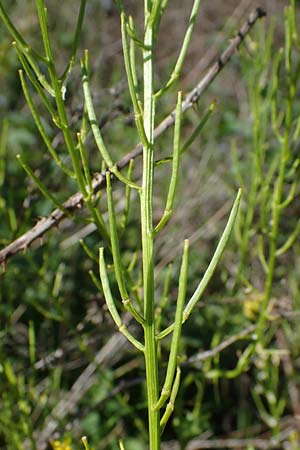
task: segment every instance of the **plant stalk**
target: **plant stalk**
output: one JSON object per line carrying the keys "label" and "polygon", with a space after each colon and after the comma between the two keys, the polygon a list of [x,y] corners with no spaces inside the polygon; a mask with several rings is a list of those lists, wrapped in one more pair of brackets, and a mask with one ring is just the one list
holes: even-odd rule
{"label": "plant stalk", "polygon": [[143,147],[143,175],[141,195],[141,230],[142,238],[144,301],[144,316],[145,320],[144,329],[145,352],[146,377],[148,408],[149,444],[150,450],[160,450],[160,417],[159,412],[154,408],[158,400],[159,391],[158,386],[158,369],[157,346],[155,335],[154,292],[154,275],[153,234],[152,205],[153,173],[154,169],[153,156],[154,128],[153,73],[153,53],[154,35],[153,24],[147,23],[151,12],[151,2],[145,0],[145,29],[143,57],[144,93],[144,119],[143,117],[144,128],[147,140]]}

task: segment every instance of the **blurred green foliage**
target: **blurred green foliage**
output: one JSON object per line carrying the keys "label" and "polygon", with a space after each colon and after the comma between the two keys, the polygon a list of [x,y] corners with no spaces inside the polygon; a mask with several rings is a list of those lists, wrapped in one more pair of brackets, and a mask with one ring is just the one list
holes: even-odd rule
{"label": "blurred green foliage", "polygon": [[[217,241],[226,211],[221,210],[235,188],[243,184],[244,202],[236,233],[206,293],[205,299],[182,332],[181,352],[184,356],[182,380],[173,417],[166,430],[166,441],[176,439],[183,450],[194,437],[252,438],[263,435],[277,439],[278,448],[299,448],[299,428],[294,420],[299,412],[299,358],[300,352],[299,301],[300,251],[297,237],[287,252],[277,258],[264,333],[264,347],[260,347],[251,333],[235,341],[223,350],[194,364],[188,360],[201,351],[212,349],[257,321],[258,309],[249,305],[261,305],[266,279],[262,269],[260,235],[269,241],[263,225],[270,225],[272,193],[280,170],[278,161],[281,145],[278,135],[285,132],[285,103],[292,78],[299,99],[299,39],[295,29],[292,36],[291,67],[287,76],[283,66],[274,72],[274,56],[285,43],[280,7],[272,25],[261,24],[246,40],[246,46],[235,59],[233,75],[238,87],[225,96],[222,80],[211,87],[206,97],[198,106],[201,111],[216,95],[219,109],[202,132],[200,143],[196,143],[183,161],[184,173],[180,181],[183,193],[177,200],[177,210],[168,233],[163,233],[157,249],[161,265],[159,277],[164,278],[170,256],[174,266],[171,285],[176,286],[176,269],[180,263],[171,255],[184,229],[187,236],[196,236],[190,258],[190,294],[204,270]],[[42,245],[15,256],[8,262],[0,281],[0,386],[1,396],[0,419],[0,448],[11,450],[42,448],[39,440],[51,422],[57,420],[56,428],[46,437],[46,443],[72,436],[72,449],[83,448],[79,438],[86,433],[93,449],[118,449],[117,440],[123,437],[125,449],[144,450],[147,437],[145,408],[146,394],[142,379],[144,361],[125,345],[114,346],[104,364],[95,363],[95,357],[117,332],[104,304],[102,293],[97,290],[88,275],[88,270],[98,271],[96,263],[88,258],[76,239],[86,217],[82,211],[77,222],[66,221],[46,236]],[[75,184],[63,175],[49,157],[24,101],[17,72],[19,64],[5,28],[0,26],[0,112],[1,128],[0,151],[0,242],[2,248],[32,227],[40,217],[50,213],[54,205],[43,198],[16,160],[18,152],[61,202],[77,190]],[[89,1],[81,48],[89,46],[97,108],[103,121],[103,132],[116,160],[136,143],[120,52],[106,44],[108,29],[119,27],[117,15],[104,13],[99,2]],[[278,242],[283,245],[299,222],[299,159],[299,101],[292,105],[292,130],[295,136],[287,164],[283,193],[288,195],[289,188],[295,184],[294,197],[281,218]],[[71,45],[76,13],[70,3],[49,2],[49,14],[55,49],[62,66]],[[38,25],[32,1],[20,2],[3,2],[10,16],[18,21],[23,33],[39,46]],[[77,126],[82,114],[82,96],[78,68],[74,69],[67,91],[68,112]],[[140,240],[134,204],[130,212],[127,234],[122,243],[129,260],[135,242]],[[171,287],[169,302],[161,319],[166,327],[174,309],[176,289]],[[91,380],[91,387],[68,409],[68,396]],[[169,155],[169,133],[158,140],[158,157]],[[97,256],[99,244],[97,235],[92,233],[84,241]],[[185,121],[185,131],[197,123],[199,111],[188,112]],[[92,171],[100,171],[97,153],[94,148],[89,156]],[[263,170],[258,178],[257,166],[252,167],[255,154],[263,155]],[[55,133],[51,123],[43,119],[52,139],[60,143],[60,134]],[[167,169],[157,177],[158,191],[163,192]],[[55,406],[64,400],[66,412],[54,418]],[[163,118],[170,108],[164,104],[158,118]],[[90,376],[85,371],[94,361],[95,367]],[[87,374],[79,388],[76,382],[83,373]],[[161,355],[163,362],[166,350],[162,344]],[[157,209],[161,208],[160,199],[155,199]],[[274,119],[275,95],[277,110]],[[269,257],[265,243],[263,249]]]}

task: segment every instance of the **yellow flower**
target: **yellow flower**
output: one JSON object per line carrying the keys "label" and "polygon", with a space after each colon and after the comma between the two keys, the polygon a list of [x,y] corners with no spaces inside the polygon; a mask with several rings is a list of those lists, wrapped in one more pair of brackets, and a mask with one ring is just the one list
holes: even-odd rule
{"label": "yellow flower", "polygon": [[252,321],[256,319],[257,316],[261,306],[261,304],[263,300],[264,294],[256,291],[251,293],[244,299],[243,304],[243,308],[245,316]]}
{"label": "yellow flower", "polygon": [[51,443],[53,450],[72,450],[71,441],[70,437],[66,438],[62,441],[58,440],[52,441]]}

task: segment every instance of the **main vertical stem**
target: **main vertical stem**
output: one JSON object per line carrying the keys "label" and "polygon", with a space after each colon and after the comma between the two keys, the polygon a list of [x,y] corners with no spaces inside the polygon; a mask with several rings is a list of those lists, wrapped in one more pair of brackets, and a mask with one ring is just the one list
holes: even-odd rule
{"label": "main vertical stem", "polygon": [[144,328],[146,376],[149,430],[149,444],[150,450],[160,450],[160,423],[159,411],[155,410],[154,407],[158,399],[158,377],[157,348],[155,336],[154,303],[154,272],[152,202],[153,176],[153,142],[154,120],[153,77],[153,27],[147,22],[149,17],[152,4],[151,0],[145,0],[145,35],[144,40],[145,48],[143,53],[144,97],[144,128],[148,143],[143,146],[143,177],[141,195],[141,224],[143,259],[144,310],[145,323]]}

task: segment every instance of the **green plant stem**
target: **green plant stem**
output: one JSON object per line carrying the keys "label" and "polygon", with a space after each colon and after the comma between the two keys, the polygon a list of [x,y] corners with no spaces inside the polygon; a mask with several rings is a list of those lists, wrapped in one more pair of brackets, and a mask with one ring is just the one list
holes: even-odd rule
{"label": "green plant stem", "polygon": [[86,50],[85,54],[85,58],[81,62],[82,76],[84,96],[85,100],[85,104],[94,138],[97,145],[99,151],[104,161],[111,173],[115,175],[122,182],[127,185],[128,184],[135,189],[140,190],[140,187],[132,181],[125,178],[118,169],[117,165],[113,163],[109,153],[103,140],[101,132],[99,128],[94,108],[90,87],[88,71],[88,53]]}
{"label": "green plant stem", "polygon": [[175,380],[173,384],[169,402],[168,403],[166,407],[166,409],[160,421],[161,433],[163,433],[165,427],[174,409],[174,405],[180,385],[181,371],[180,367],[178,365],[176,372]]}
{"label": "green plant stem", "polygon": [[200,0],[195,0],[192,9],[191,14],[189,19],[189,23],[181,48],[178,58],[170,78],[167,82],[166,85],[155,94],[156,97],[160,97],[177,81],[180,76],[185,59],[190,42],[200,5]]}
{"label": "green plant stem", "polygon": [[13,24],[6,13],[5,9],[2,4],[2,1],[0,1],[0,16],[10,33],[17,42],[18,42],[22,49],[25,54],[30,55],[34,58],[42,61],[45,62],[45,58],[33,50],[27,43],[22,36],[14,26]]}
{"label": "green plant stem", "polygon": [[[216,102],[212,102],[207,111],[201,119],[199,123],[188,138],[181,147],[179,152],[180,156],[180,157],[188,150],[195,140],[199,135],[203,127],[204,127],[208,120],[211,116],[212,115],[215,108]],[[168,156],[155,161],[155,166],[157,166],[163,164],[168,163],[173,160],[173,154],[172,156]]]}
{"label": "green plant stem", "polygon": [[174,324],[174,330],[172,338],[167,370],[164,384],[162,389],[160,398],[156,406],[157,409],[161,409],[171,394],[173,381],[177,364],[179,342],[181,334],[183,311],[186,293],[187,280],[188,264],[188,250],[189,242],[187,239],[184,244],[184,249],[181,268],[179,280],[178,296],[177,301],[176,312]]}
{"label": "green plant stem", "polygon": [[104,248],[101,246],[99,254],[99,268],[103,291],[108,309],[119,330],[128,340],[134,346],[139,350],[143,352],[145,350],[143,345],[129,332],[125,324],[123,323],[115,304],[110,288],[109,282],[107,274],[105,261],[104,258]]}
{"label": "green plant stem", "polygon": [[86,437],[87,436],[83,436],[81,439],[83,445],[85,449],[86,450],[91,450]]}
{"label": "green plant stem", "polygon": [[247,256],[251,234],[251,230],[256,206],[259,187],[262,179],[260,167],[260,149],[262,145],[262,140],[260,135],[259,104],[260,98],[254,87],[252,90],[253,108],[255,112],[254,117],[253,132],[254,140],[252,156],[251,173],[251,185],[249,194],[247,200],[247,208],[244,219],[243,224],[242,239],[240,245],[240,255],[238,268],[236,278],[236,282],[240,281]]}
{"label": "green plant stem", "polygon": [[74,218],[74,215],[63,206],[52,194],[38,178],[27,164],[24,162],[19,154],[17,154],[16,157],[18,159],[24,170],[27,174],[34,182],[43,195],[49,200],[67,216],[67,217]]}
{"label": "green plant stem", "polygon": [[88,159],[86,150],[83,142],[81,137],[81,133],[79,131],[77,134],[78,146],[78,148],[80,153],[81,159],[82,164],[85,177],[85,181],[87,185],[88,198],[91,198],[93,194],[92,180],[90,171],[88,163]]}
{"label": "green plant stem", "polygon": [[98,259],[96,255],[93,252],[87,245],[83,239],[80,239],[79,242],[85,252],[90,259],[95,262],[98,263]]}
{"label": "green plant stem", "polygon": [[154,163],[153,165],[154,119],[153,78],[153,57],[154,33],[153,26],[148,26],[148,20],[151,13],[151,6],[149,1],[145,0],[145,12],[144,16],[145,24],[144,46],[143,53],[144,99],[144,128],[147,140],[144,144],[143,149],[143,166],[142,189],[140,193],[141,201],[141,223],[142,245],[143,280],[144,288],[144,316],[145,320],[144,329],[146,378],[148,409],[149,445],[150,450],[160,450],[160,418],[159,411],[155,409],[159,394],[158,381],[158,369],[157,346],[155,334],[154,291],[153,222],[152,215],[152,196]]}
{"label": "green plant stem", "polygon": [[61,80],[64,83],[68,76],[71,73],[73,66],[75,62],[77,51],[78,49],[82,26],[84,18],[87,0],[81,0],[81,2],[77,21],[75,33],[73,42],[72,47],[71,55],[69,61],[65,70],[62,75]]}
{"label": "green plant stem", "polygon": [[[272,288],[274,281],[276,261],[279,255],[287,250],[297,236],[298,230],[298,226],[284,245],[278,249],[278,241],[280,221],[285,204],[283,200],[284,184],[287,174],[288,176],[287,164],[291,155],[291,143],[293,120],[293,111],[294,101],[296,97],[296,87],[297,79],[293,79],[291,72],[292,62],[292,27],[290,19],[292,19],[293,9],[285,8],[285,73],[288,88],[284,118],[284,136],[278,140],[281,144],[281,150],[279,166],[279,173],[274,188],[272,202],[272,217],[269,235],[269,246],[268,269],[265,284],[265,292],[259,317],[257,333],[259,342],[264,346],[264,334],[265,324],[267,319],[268,307],[271,296]],[[277,68],[275,79],[278,83],[278,72],[279,68]]]}
{"label": "green plant stem", "polygon": [[277,242],[279,231],[279,226],[282,209],[281,207],[286,170],[287,163],[289,158],[289,147],[292,122],[292,96],[290,91],[288,95],[286,111],[285,128],[284,140],[282,144],[281,153],[281,158],[278,176],[274,191],[272,206],[272,223],[269,240],[269,247],[268,270],[265,285],[265,291],[260,316],[259,316],[257,332],[259,343],[263,340],[264,327],[267,317],[267,311],[271,293],[274,277],[276,258],[277,260]]}
{"label": "green plant stem", "polygon": [[13,38],[18,44],[27,60],[30,65],[35,73],[37,78],[41,84],[46,90],[48,92],[54,97],[55,94],[52,88],[40,70],[37,61],[41,61],[47,64],[47,58],[46,58],[38,53],[31,47],[27,43],[16,29],[6,13],[1,1],[0,4],[0,17],[3,21],[8,30]]}
{"label": "green plant stem", "polygon": [[171,217],[175,198],[177,182],[178,182],[178,176],[180,157],[180,140],[182,105],[182,92],[178,92],[178,98],[176,112],[176,116],[174,134],[173,156],[172,161],[172,171],[168,194],[167,199],[166,206],[162,217],[159,222],[155,228],[154,232],[156,233],[160,231],[164,227]]}
{"label": "green plant stem", "polygon": [[156,331],[159,332],[160,330],[164,311],[167,305],[168,300],[169,296],[171,282],[172,270],[172,264],[169,264],[167,268],[167,269],[164,282],[164,287],[161,299],[161,302],[156,311],[156,317],[157,315],[156,322]]}
{"label": "green plant stem", "polygon": [[276,250],[276,257],[277,257],[283,254],[292,247],[298,236],[300,231],[300,220],[298,220],[297,224],[294,230],[290,235],[286,241],[281,247]]}
{"label": "green plant stem", "polygon": [[62,92],[62,83],[60,82],[56,72],[51,46],[48,33],[46,11],[44,0],[36,0],[37,11],[38,13],[42,36],[45,51],[48,62],[48,69],[53,89],[55,94],[55,98],[57,109],[60,119],[61,127],[66,145],[71,158],[74,170],[79,187],[84,197],[87,196],[84,180],[80,165],[79,157],[76,150],[74,141],[72,137],[68,122],[68,119],[64,103]]}
{"label": "green plant stem", "polygon": [[[125,205],[123,214],[120,223],[121,235],[121,237],[124,232],[126,228],[126,226],[128,222],[130,206],[131,196],[131,187],[128,185],[126,185],[125,190]],[[127,175],[127,179],[131,180],[134,163],[134,160],[132,159],[129,164],[128,167]]]}
{"label": "green plant stem", "polygon": [[8,119],[4,119],[1,127],[0,134],[0,189],[1,189],[4,183],[5,179],[5,170],[6,162],[7,148],[7,144],[9,125]]}
{"label": "green plant stem", "polygon": [[62,161],[56,152],[45,130],[39,115],[38,111],[37,111],[33,102],[28,88],[25,81],[24,75],[22,70],[19,70],[19,74],[23,90],[26,100],[39,132],[49,152],[57,164],[69,177],[73,178],[74,176],[72,172]]}
{"label": "green plant stem", "polygon": [[[187,304],[183,312],[183,316],[182,323],[183,323],[187,320],[196,304],[200,299],[214,273],[218,263],[221,258],[230,236],[235,222],[238,211],[242,192],[240,188],[239,190],[232,208],[230,214],[228,221],[220,239],[214,254],[203,276],[194,293]],[[157,334],[156,339],[162,339],[174,330],[174,323],[168,327],[164,330]]]}
{"label": "green plant stem", "polygon": [[19,47],[15,40],[12,44],[15,49],[25,72],[44,104],[50,114],[53,121],[59,129],[61,127],[59,122],[59,118],[47,96],[42,85],[38,81],[35,74],[27,60],[22,52]]}
{"label": "green plant stem", "polygon": [[[127,36],[128,28],[126,28],[126,17],[123,12],[121,15],[121,28],[124,62],[127,76],[129,92],[130,94],[133,107],[136,126],[142,143],[143,145],[147,145],[147,138],[144,127],[143,120],[143,113],[141,105],[139,99],[137,88],[137,78],[135,60],[134,50],[132,42],[129,50],[127,42]],[[133,36],[131,36],[131,41],[134,42]]]}
{"label": "green plant stem", "polygon": [[109,170],[106,174],[107,191],[110,234],[111,243],[114,266],[114,270],[116,278],[122,301],[124,305],[125,309],[131,312],[134,318],[141,324],[145,321],[143,318],[135,308],[130,297],[129,296],[125,282],[124,271],[121,260],[120,250],[119,245],[119,241],[117,229],[116,216],[115,214],[113,196],[111,182],[110,178],[111,176]]}
{"label": "green plant stem", "polygon": [[40,25],[44,47],[48,63],[48,69],[52,85],[55,95],[55,99],[61,127],[68,152],[71,158],[72,164],[78,185],[88,209],[100,233],[104,237],[109,237],[102,217],[98,210],[93,205],[91,199],[91,193],[88,192],[80,163],[80,154],[72,136],[68,121],[68,119],[63,97],[62,88],[62,82],[60,81],[56,72],[52,50],[47,27],[47,9],[46,11],[44,0],[36,0],[36,4]]}

